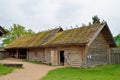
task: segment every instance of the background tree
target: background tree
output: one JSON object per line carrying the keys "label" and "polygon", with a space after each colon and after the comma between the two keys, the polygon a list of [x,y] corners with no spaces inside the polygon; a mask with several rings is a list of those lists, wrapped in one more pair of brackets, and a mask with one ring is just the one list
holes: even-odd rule
{"label": "background tree", "polygon": [[94,22],[91,23],[95,24],[96,23],[100,23],[100,20],[97,15],[96,15],[92,17],[92,21]]}
{"label": "background tree", "polygon": [[118,47],[120,48],[120,34],[118,34],[118,35],[114,37],[114,40]]}
{"label": "background tree", "polygon": [[29,34],[33,34],[34,33],[31,29],[27,30],[26,30],[24,26],[18,24],[14,24],[13,26],[8,29],[4,29],[8,32],[6,34],[2,36],[3,41],[1,45],[3,47],[7,45],[15,39],[21,36]]}

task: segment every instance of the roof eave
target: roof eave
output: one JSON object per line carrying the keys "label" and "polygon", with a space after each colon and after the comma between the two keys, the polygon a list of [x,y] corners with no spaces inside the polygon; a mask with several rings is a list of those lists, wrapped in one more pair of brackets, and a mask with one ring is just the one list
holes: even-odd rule
{"label": "roof eave", "polygon": [[53,44],[45,45],[45,47],[50,47],[63,46],[86,46],[88,42],[84,42],[86,43],[71,43],[59,44]]}
{"label": "roof eave", "polygon": [[90,45],[98,35],[103,29],[105,27],[107,27],[107,29],[109,33],[109,34],[111,37],[112,44],[109,43],[109,46],[113,48],[114,46],[114,48],[117,47],[116,43],[114,42],[112,34],[107,24],[107,22],[103,22],[102,24],[101,22],[101,27],[99,29],[94,35],[87,45],[90,46]]}
{"label": "roof eave", "polygon": [[108,26],[107,22],[105,22],[105,26],[106,26],[110,34],[112,43],[113,44],[109,43],[109,46],[112,48],[116,48],[117,47],[116,43],[115,43],[111,32]]}
{"label": "roof eave", "polygon": [[105,25],[106,24],[102,24],[100,28],[98,30],[94,35],[87,45],[88,46],[92,45],[91,44],[101,31]]}

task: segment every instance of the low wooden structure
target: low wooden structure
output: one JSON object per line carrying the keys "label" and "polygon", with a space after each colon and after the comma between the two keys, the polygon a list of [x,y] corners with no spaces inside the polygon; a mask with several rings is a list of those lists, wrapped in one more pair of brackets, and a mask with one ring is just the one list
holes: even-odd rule
{"label": "low wooden structure", "polygon": [[21,37],[15,40],[6,47],[6,48],[12,56],[14,56],[17,58],[22,58],[18,56],[22,55],[20,54],[25,55],[27,56],[25,58],[32,60],[37,60],[47,64],[56,65],[61,65],[79,67],[86,67],[98,65],[109,64],[110,62],[110,48],[116,47],[116,45],[114,42],[112,35],[106,22],[105,22],[101,24],[94,24],[89,26],[85,26],[77,28],[66,30],[62,30],[62,28],[60,28],[48,31],[41,32],[37,34],[24,36],[25,37]]}
{"label": "low wooden structure", "polygon": [[12,67],[22,67],[23,65],[24,64],[19,64],[15,63],[17,64],[13,63],[15,64],[10,63],[6,63],[4,64],[3,65],[3,66]]}
{"label": "low wooden structure", "polygon": [[8,54],[6,50],[2,48],[0,48],[0,59],[4,59],[4,58],[8,57]]}
{"label": "low wooden structure", "polygon": [[112,48],[111,51],[111,55],[110,53],[111,59],[111,64],[120,64],[120,48]]}
{"label": "low wooden structure", "polygon": [[[0,59],[2,59],[6,57],[7,57],[6,50],[2,48],[0,48]],[[1,35],[6,34],[6,32],[0,25],[0,36],[3,36]]]}

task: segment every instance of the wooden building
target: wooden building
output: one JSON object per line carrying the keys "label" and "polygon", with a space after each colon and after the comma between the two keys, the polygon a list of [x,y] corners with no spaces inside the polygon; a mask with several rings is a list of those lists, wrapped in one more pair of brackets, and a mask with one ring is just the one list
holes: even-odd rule
{"label": "wooden building", "polygon": [[0,36],[1,36],[7,32],[0,26]]}
{"label": "wooden building", "polygon": [[[2,59],[6,57],[6,50],[2,48],[0,48],[0,59]],[[0,26],[0,36],[1,36],[7,32]]]}
{"label": "wooden building", "polygon": [[7,50],[9,50],[11,56],[18,58],[23,58],[33,60],[37,60],[47,64],[56,65],[74,66],[81,67],[85,67],[98,65],[109,64],[110,62],[110,48],[116,47],[116,45],[114,42],[112,35],[106,22],[101,24],[96,24],[88,26],[85,26],[77,28],[66,30],[62,30],[62,28],[41,32],[37,34],[29,35],[22,37],[19,38],[15,40],[6,47]]}
{"label": "wooden building", "polygon": [[9,56],[7,52],[4,48],[0,48],[0,59],[3,59],[8,57]]}

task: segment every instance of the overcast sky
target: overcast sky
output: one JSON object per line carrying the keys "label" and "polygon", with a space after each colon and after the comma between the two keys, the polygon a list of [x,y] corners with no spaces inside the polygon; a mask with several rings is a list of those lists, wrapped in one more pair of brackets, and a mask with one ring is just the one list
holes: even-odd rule
{"label": "overcast sky", "polygon": [[26,27],[26,29],[31,29],[36,32],[46,30],[60,26],[61,26],[64,28],[70,28],[70,26],[74,26],[73,27],[76,25],[81,26],[81,24],[87,24],[92,21],[92,16],[97,15],[98,15],[101,20],[103,20],[107,21],[109,27],[112,32],[113,35],[120,33],[120,0],[0,0],[0,25],[3,26],[9,27],[13,25],[14,23],[16,24],[20,24]]}

